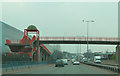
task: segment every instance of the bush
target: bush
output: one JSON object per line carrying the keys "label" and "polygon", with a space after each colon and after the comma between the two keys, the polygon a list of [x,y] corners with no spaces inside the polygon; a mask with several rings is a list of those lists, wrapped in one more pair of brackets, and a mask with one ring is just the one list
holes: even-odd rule
{"label": "bush", "polygon": [[115,60],[116,58],[116,54],[114,54],[111,56],[111,60]]}

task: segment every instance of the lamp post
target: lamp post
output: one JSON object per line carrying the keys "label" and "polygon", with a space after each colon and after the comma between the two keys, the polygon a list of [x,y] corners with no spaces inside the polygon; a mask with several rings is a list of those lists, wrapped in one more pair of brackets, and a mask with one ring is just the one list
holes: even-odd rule
{"label": "lamp post", "polygon": [[88,42],[89,34],[89,24],[90,22],[94,22],[94,20],[82,20],[82,21],[87,23],[87,63],[88,61],[88,52],[89,46],[88,48],[89,40]]}
{"label": "lamp post", "polygon": [[[80,56],[79,56],[81,60],[81,43],[79,46],[80,54]],[[80,41],[81,41],[81,40],[80,39]]]}
{"label": "lamp post", "polygon": [[81,43],[80,45],[80,58],[81,56]]}

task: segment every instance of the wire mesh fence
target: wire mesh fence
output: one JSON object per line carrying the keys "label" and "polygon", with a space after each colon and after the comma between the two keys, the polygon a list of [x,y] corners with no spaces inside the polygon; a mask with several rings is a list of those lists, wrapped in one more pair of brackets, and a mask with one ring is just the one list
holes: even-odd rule
{"label": "wire mesh fence", "polygon": [[43,62],[39,62],[25,61],[8,61],[3,64],[2,65],[2,71],[6,71],[6,72],[10,70],[15,70],[27,68],[31,68],[37,66],[43,65],[47,65],[48,63],[44,61]]}

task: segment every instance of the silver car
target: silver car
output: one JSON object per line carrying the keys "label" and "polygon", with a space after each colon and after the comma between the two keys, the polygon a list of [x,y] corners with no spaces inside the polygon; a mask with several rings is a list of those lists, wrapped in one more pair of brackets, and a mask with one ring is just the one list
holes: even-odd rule
{"label": "silver car", "polygon": [[74,60],[73,65],[80,65],[80,62],[79,61],[75,61]]}

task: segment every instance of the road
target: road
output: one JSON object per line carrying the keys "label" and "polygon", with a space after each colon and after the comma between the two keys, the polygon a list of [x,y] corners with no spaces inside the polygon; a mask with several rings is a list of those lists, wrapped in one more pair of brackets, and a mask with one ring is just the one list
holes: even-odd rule
{"label": "road", "polygon": [[64,66],[66,67],[55,67],[54,65],[42,68],[40,68],[35,70],[20,72],[15,73],[17,74],[117,74],[111,71],[99,68],[96,67],[83,64],[77,65],[72,65],[69,61],[69,64],[67,65]]}

